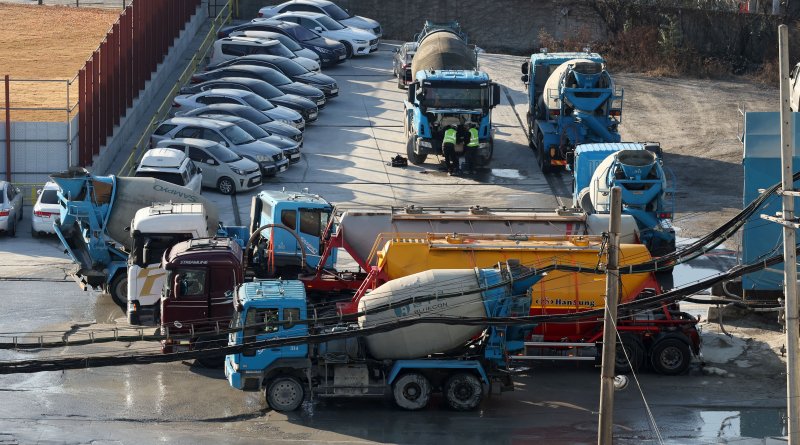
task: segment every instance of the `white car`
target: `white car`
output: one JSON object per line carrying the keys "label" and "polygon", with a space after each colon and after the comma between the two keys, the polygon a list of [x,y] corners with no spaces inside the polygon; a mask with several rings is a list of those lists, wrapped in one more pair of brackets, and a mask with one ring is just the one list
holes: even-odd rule
{"label": "white car", "polygon": [[273,17],[273,19],[296,23],[306,28],[316,32],[324,37],[341,42],[346,48],[348,57],[356,55],[366,55],[378,49],[378,39],[372,32],[360,29],[347,27],[324,14],[307,12],[291,12],[280,14]]}
{"label": "white car", "polygon": [[4,233],[9,236],[16,236],[16,230],[18,223],[23,217],[22,208],[23,210],[23,198],[20,190],[10,183],[5,181],[0,181],[0,233]]}
{"label": "white car", "polygon": [[188,188],[195,193],[201,193],[202,179],[202,174],[191,159],[186,155],[184,151],[170,148],[154,148],[144,153],[135,173],[135,177],[150,177]]}
{"label": "white car", "polygon": [[348,27],[366,30],[372,32],[379,40],[382,36],[382,30],[380,24],[375,20],[361,16],[356,16],[332,2],[327,0],[295,0],[282,3],[278,5],[264,7],[259,10],[258,16],[268,18],[282,13],[299,11],[304,12],[322,13]]}
{"label": "white car", "polygon": [[299,57],[283,45],[279,40],[250,35],[246,36],[236,35],[215,41],[209,61],[209,66],[218,64],[222,62],[246,55],[256,54],[271,55],[283,57],[290,59],[302,66],[307,70],[313,72],[320,72],[320,64],[311,59],[303,57]]}
{"label": "white car", "polygon": [[55,183],[51,181],[45,184],[43,188],[37,191],[38,195],[38,199],[32,210],[32,222],[31,235],[35,237],[46,234],[54,234],[53,223],[60,217],[60,209],[58,197],[59,186]]}
{"label": "white car", "polygon": [[224,103],[248,106],[262,112],[274,120],[292,125],[301,130],[305,127],[305,122],[302,116],[297,112],[288,108],[274,105],[270,102],[257,94],[244,90],[220,88],[221,89],[211,89],[190,95],[179,95],[174,98],[173,107],[181,111],[176,114],[181,115],[188,111],[214,104]]}

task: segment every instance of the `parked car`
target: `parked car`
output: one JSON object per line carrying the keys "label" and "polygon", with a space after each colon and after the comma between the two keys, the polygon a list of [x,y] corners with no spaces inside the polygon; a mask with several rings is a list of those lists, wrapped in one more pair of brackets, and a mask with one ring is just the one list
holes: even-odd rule
{"label": "parked car", "polygon": [[175,117],[162,122],[151,137],[151,145],[156,146],[161,140],[182,138],[203,139],[219,143],[236,153],[259,164],[263,177],[275,176],[278,172],[287,170],[289,161],[284,156],[282,150],[270,144],[257,140],[233,123],[218,121],[201,117]]}
{"label": "parked car", "polygon": [[277,20],[257,18],[248,23],[227,27],[220,30],[217,37],[224,37],[235,31],[243,31],[247,30],[262,31],[267,31],[282,34],[293,39],[304,48],[316,52],[320,58],[320,62],[323,67],[330,66],[343,62],[348,58],[346,47],[339,41],[323,37],[317,33],[295,23]]}
{"label": "parked car", "polygon": [[321,59],[317,53],[300,45],[297,41],[290,37],[281,33],[268,31],[250,30],[246,29],[234,31],[230,33],[230,36],[239,36],[254,37],[264,39],[271,39],[280,41],[285,47],[299,57],[304,57],[313,60],[318,63],[321,63]]}
{"label": "parked car", "polygon": [[338,85],[334,79],[324,74],[310,71],[291,60],[284,57],[269,55],[254,54],[233,58],[208,68],[215,69],[238,65],[243,65],[262,66],[274,69],[282,73],[293,81],[312,86],[317,88],[324,92],[327,98],[338,96],[339,90]]}
{"label": "parked car", "polygon": [[382,36],[382,29],[379,23],[372,19],[361,16],[356,16],[332,2],[327,0],[295,0],[285,2],[275,6],[267,6],[260,9],[258,15],[260,17],[272,17],[278,14],[286,12],[308,12],[324,14],[348,27],[366,30],[372,32],[379,40]]}
{"label": "parked car", "polygon": [[233,36],[217,40],[212,47],[209,63],[211,65],[219,64],[221,62],[245,55],[256,54],[279,56],[294,60],[294,62],[302,66],[307,70],[311,72],[320,72],[320,65],[313,60],[303,57],[299,57],[287,48],[278,40],[249,36]]}
{"label": "parked car", "polygon": [[250,65],[235,65],[227,67],[205,72],[194,74],[191,80],[192,83],[198,83],[210,80],[226,77],[244,77],[262,80],[274,86],[286,94],[296,94],[314,101],[318,107],[323,107],[326,102],[325,94],[317,88],[293,81],[278,71],[270,68]]}
{"label": "parked car", "polygon": [[417,42],[406,42],[396,49],[393,58],[393,72],[398,81],[398,88],[405,89],[412,80],[411,65],[413,58],[418,46]]}
{"label": "parked car", "polygon": [[305,122],[301,115],[295,111],[287,108],[276,106],[267,100],[254,93],[239,89],[212,89],[189,95],[177,95],[173,100],[173,107],[186,111],[208,105],[218,103],[227,103],[238,104],[252,107],[266,114],[279,122],[281,122],[291,125],[300,130],[305,129]]}
{"label": "parked car", "polygon": [[156,148],[168,148],[182,151],[197,165],[202,166],[202,187],[217,189],[220,193],[228,195],[258,187],[262,183],[262,179],[259,166],[256,162],[244,158],[218,143],[209,140],[188,138],[162,140],[157,143]]}
{"label": "parked car", "polygon": [[19,189],[12,184],[6,181],[0,181],[0,232],[12,237],[16,236],[17,223],[23,219],[23,197]]}
{"label": "parked car", "polygon": [[196,193],[201,193],[202,176],[201,172],[194,163],[183,151],[166,148],[154,148],[145,152],[137,166],[134,176],[139,177],[149,177],[159,179],[177,185],[185,187]]}
{"label": "parked car", "polygon": [[306,28],[314,31],[323,36],[340,42],[345,45],[348,58],[357,55],[366,55],[377,50],[378,46],[378,39],[372,32],[361,29],[351,28],[340,23],[324,14],[307,12],[289,12],[275,15],[274,19],[296,23]]}
{"label": "parked car", "polygon": [[790,84],[790,110],[794,112],[800,111],[800,61],[791,69],[789,76]]}
{"label": "parked car", "polygon": [[295,163],[300,161],[300,154],[301,144],[289,138],[283,136],[272,134],[255,124],[246,119],[237,116],[223,115],[215,115],[211,114],[202,116],[203,118],[233,123],[256,139],[270,144],[275,146],[283,151],[285,157],[290,160],[290,163]]}
{"label": "parked car", "polygon": [[31,227],[31,235],[35,237],[46,234],[51,234],[55,233],[53,223],[60,217],[60,207],[58,197],[59,186],[54,182],[50,181],[45,184],[43,188],[37,191],[38,197],[36,202],[32,210]]}
{"label": "parked car", "polygon": [[226,77],[196,84],[192,84],[182,88],[179,94],[192,94],[216,88],[220,88],[239,89],[252,92],[268,100],[273,104],[292,109],[300,113],[307,123],[317,121],[319,110],[314,102],[304,97],[292,94],[285,94],[270,84],[261,80],[255,79],[235,77]]}
{"label": "parked car", "polygon": [[207,106],[183,113],[181,117],[199,117],[210,114],[223,114],[242,117],[258,125],[265,130],[284,136],[288,137],[302,144],[303,142],[303,135],[301,131],[290,125],[275,121],[275,120],[263,113],[250,107],[237,104],[212,104]]}

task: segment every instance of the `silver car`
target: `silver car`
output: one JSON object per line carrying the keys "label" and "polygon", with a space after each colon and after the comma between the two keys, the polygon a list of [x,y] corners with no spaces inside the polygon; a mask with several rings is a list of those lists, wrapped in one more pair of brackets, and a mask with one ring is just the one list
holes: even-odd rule
{"label": "silver car", "polygon": [[23,218],[23,197],[20,190],[7,181],[0,181],[0,232],[12,237],[16,236],[16,231],[18,224]]}
{"label": "silver car", "polygon": [[222,88],[218,89],[214,88],[189,95],[177,95],[174,99],[173,107],[180,110],[175,116],[181,116],[185,112],[212,104],[227,103],[249,106],[269,116],[275,120],[291,125],[300,130],[304,129],[305,121],[299,113],[291,109],[281,106],[276,106],[262,97],[245,90]]}

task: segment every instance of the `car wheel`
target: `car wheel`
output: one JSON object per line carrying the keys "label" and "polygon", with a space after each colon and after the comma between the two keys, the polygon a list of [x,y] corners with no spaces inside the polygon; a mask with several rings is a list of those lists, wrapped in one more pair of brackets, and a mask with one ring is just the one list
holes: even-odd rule
{"label": "car wheel", "polygon": [[345,41],[339,41],[345,46],[346,52],[346,58],[349,59],[353,57],[353,48],[351,44],[349,42]]}
{"label": "car wheel", "polygon": [[231,178],[223,177],[218,180],[217,188],[219,192],[225,195],[230,195],[235,193],[235,184]]}

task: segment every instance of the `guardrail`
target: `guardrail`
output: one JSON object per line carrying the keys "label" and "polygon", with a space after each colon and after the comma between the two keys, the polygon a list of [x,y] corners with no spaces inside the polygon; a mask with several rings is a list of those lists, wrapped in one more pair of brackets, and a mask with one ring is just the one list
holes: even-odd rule
{"label": "guardrail", "polygon": [[216,39],[217,32],[221,27],[230,22],[233,13],[232,0],[228,0],[227,2],[214,19],[209,30],[208,34],[191,60],[180,76],[178,80],[163,101],[144,130],[142,135],[133,147],[130,155],[118,172],[118,176],[124,176],[132,174],[137,163],[143,152],[144,145],[149,144],[149,137],[155,129],[156,125],[166,117],[171,108],[173,99],[183,85],[186,84],[199,65],[205,58],[208,52]]}

